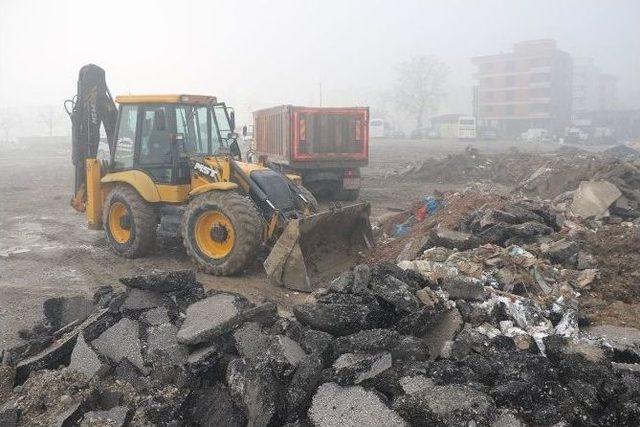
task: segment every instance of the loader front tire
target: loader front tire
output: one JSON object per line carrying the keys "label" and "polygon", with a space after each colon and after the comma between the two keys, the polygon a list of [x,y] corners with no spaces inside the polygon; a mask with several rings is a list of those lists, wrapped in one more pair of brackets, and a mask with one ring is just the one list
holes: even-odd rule
{"label": "loader front tire", "polygon": [[110,246],[117,254],[126,258],[136,258],[144,256],[152,250],[155,244],[158,221],[154,208],[149,204],[131,187],[124,185],[116,185],[107,196],[103,208],[103,224],[106,239]]}
{"label": "loader front tire", "polygon": [[231,191],[212,191],[195,197],[189,204],[183,216],[181,228],[183,241],[187,253],[201,269],[208,273],[223,276],[236,274],[253,260],[262,242],[262,224],[260,215],[250,198]]}

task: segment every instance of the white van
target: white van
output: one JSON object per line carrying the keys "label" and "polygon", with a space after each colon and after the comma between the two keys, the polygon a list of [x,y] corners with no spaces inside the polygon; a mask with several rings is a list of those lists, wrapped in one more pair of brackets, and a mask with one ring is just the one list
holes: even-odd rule
{"label": "white van", "polygon": [[375,118],[370,120],[369,125],[369,138],[385,138],[385,121],[382,119],[375,119]]}

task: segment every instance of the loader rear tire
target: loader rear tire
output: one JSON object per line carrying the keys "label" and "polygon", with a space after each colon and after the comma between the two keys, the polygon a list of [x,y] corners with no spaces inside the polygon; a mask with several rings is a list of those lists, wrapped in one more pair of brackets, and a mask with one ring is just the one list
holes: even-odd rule
{"label": "loader rear tire", "polygon": [[155,244],[158,221],[154,208],[143,199],[133,188],[123,185],[117,185],[107,195],[103,208],[103,224],[106,240],[115,253],[126,258],[136,258],[145,256],[152,250]]}
{"label": "loader rear tire", "polygon": [[181,232],[186,252],[196,263],[203,270],[208,273],[221,276],[236,274],[255,258],[256,254],[262,243],[262,225],[261,216],[250,198],[231,191],[212,191],[195,197],[188,205],[182,219]]}

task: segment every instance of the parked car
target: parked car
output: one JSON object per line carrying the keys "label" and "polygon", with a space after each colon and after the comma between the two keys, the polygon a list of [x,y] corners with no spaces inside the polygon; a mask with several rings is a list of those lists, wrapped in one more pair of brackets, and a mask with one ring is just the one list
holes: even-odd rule
{"label": "parked car", "polygon": [[521,140],[532,143],[548,142],[550,139],[549,134],[547,130],[542,128],[531,128],[521,134]]}
{"label": "parked car", "polygon": [[565,129],[565,141],[571,143],[577,143],[586,142],[589,138],[589,134],[583,130],[579,128],[575,127]]}

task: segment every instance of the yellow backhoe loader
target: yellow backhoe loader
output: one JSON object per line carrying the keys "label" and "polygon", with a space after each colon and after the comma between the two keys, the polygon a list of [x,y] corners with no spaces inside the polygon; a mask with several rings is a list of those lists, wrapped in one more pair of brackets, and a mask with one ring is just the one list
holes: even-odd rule
{"label": "yellow backhoe loader", "polygon": [[[317,282],[348,266],[357,252],[372,244],[368,203],[339,207],[320,213],[314,197],[301,184],[299,177],[280,173],[263,166],[242,161],[238,144],[233,110],[212,96],[178,95],[129,95],[112,98],[106,84],[104,70],[90,63],[80,70],[76,97],[64,103],[72,121],[72,159],[76,169],[75,190],[71,204],[77,210],[86,213],[89,229],[104,229],[106,239],[115,252],[126,258],[142,257],[153,249],[158,231],[179,235],[189,256],[206,272],[217,275],[232,275],[240,272],[255,259],[261,247],[265,246],[271,250],[263,264],[271,281],[296,290],[311,291]],[[98,160],[101,124],[105,131],[109,160]]]}

